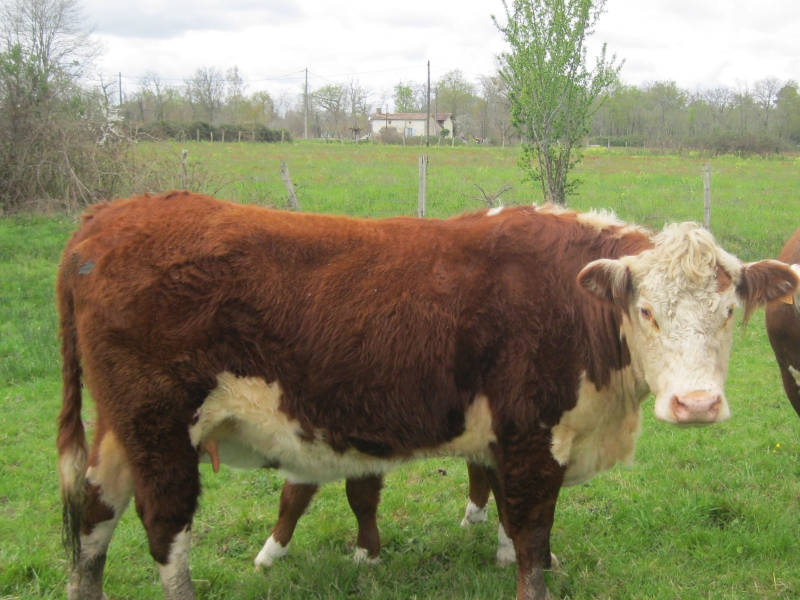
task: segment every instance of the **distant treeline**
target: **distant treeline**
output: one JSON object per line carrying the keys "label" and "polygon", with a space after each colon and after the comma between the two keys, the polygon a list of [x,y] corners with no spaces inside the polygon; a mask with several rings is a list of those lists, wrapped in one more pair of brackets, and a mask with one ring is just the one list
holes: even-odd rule
{"label": "distant treeline", "polygon": [[791,80],[783,82],[775,78],[757,80],[752,86],[741,85],[736,88],[722,86],[693,92],[680,88],[673,82],[657,82],[640,87],[619,85],[601,105],[594,117],[591,143],[604,145],[649,147],[670,150],[695,149],[714,154],[730,153],[741,154],[765,154],[797,149],[800,144],[800,99],[797,82]]}
{"label": "distant treeline", "polygon": [[[797,149],[800,142],[800,100],[797,82],[768,77],[745,86],[687,90],[668,80],[638,86],[620,84],[599,104],[595,114],[589,144],[652,148],[667,151],[697,150],[708,153],[765,154]],[[345,83],[332,83],[311,91],[307,98],[301,93],[285,92],[275,99],[264,90],[247,95],[236,66],[224,72],[213,69],[199,69],[180,86],[164,85],[158,75],[151,72],[121,106],[125,121],[141,130],[159,132],[155,123],[166,121],[185,132],[186,137],[196,136],[195,121],[210,125],[201,129],[201,139],[210,139],[210,127],[223,128],[228,141],[232,132],[258,131],[257,127],[283,131],[295,137],[303,137],[307,128],[309,137],[355,138],[369,131],[369,115],[391,102],[395,112],[424,112],[427,108],[427,91],[425,83],[401,80],[390,93],[377,94],[372,87],[353,79]],[[498,72],[470,83],[458,69],[447,73],[431,84],[431,110],[452,114],[456,139],[466,144],[475,140],[498,145],[519,141],[511,123],[510,109],[503,79]],[[220,139],[221,133],[214,132],[214,140]]]}

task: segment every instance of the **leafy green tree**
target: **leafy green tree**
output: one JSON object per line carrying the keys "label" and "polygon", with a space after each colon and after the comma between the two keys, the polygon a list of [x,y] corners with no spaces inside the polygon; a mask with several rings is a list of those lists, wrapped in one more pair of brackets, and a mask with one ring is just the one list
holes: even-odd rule
{"label": "leafy green tree", "polygon": [[323,109],[329,125],[333,127],[333,131],[338,131],[340,122],[344,118],[346,107],[346,98],[347,92],[344,84],[338,83],[336,84],[329,84],[319,89],[312,93],[310,99],[314,105]]}
{"label": "leafy green tree", "polygon": [[608,60],[604,44],[592,70],[587,67],[586,38],[591,35],[605,5],[605,0],[511,0],[510,4],[503,0],[507,21],[504,26],[493,16],[495,23],[512,49],[500,55],[501,75],[508,85],[512,122],[523,138],[522,151],[519,163],[528,180],[541,183],[544,200],[564,205],[567,195],[573,193],[578,181],[568,181],[568,175],[581,159],[578,143],[588,134],[593,116],[608,90],[617,82],[622,63],[615,65],[615,54]]}
{"label": "leafy green tree", "polygon": [[799,143],[800,141],[800,95],[798,92],[798,83],[791,80],[782,87],[777,96],[777,114],[780,127],[779,135]]}
{"label": "leafy green tree", "polygon": [[411,84],[400,81],[395,87],[393,97],[396,112],[402,113],[415,112],[418,108],[415,101],[414,95],[414,91]]}
{"label": "leafy green tree", "polygon": [[466,132],[470,123],[474,103],[477,99],[475,95],[476,90],[474,84],[467,81],[460,70],[455,70],[445,73],[436,84],[436,93],[439,112],[450,112],[453,125],[453,137]]}

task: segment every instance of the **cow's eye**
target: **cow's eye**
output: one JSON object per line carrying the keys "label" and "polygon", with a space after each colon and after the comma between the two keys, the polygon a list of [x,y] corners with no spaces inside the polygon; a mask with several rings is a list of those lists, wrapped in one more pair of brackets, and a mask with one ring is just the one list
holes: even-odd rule
{"label": "cow's eye", "polygon": [[640,307],[640,313],[643,319],[650,322],[658,330],[658,325],[655,320],[650,310],[644,307]]}
{"label": "cow's eye", "polygon": [[727,312],[727,319],[733,318],[734,310],[733,308],[729,308]]}

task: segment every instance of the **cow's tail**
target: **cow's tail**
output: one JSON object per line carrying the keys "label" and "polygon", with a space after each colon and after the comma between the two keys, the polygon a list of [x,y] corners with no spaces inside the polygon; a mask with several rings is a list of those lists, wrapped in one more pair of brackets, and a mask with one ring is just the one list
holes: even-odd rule
{"label": "cow's tail", "polygon": [[60,490],[63,506],[62,539],[64,546],[72,555],[73,565],[77,565],[80,555],[80,533],[84,520],[88,451],[85,432],[81,414],[82,398],[82,371],[77,342],[77,332],[75,322],[73,293],[62,271],[59,275],[58,304],[60,316],[60,328],[63,390],[61,411],[58,420],[58,432],[57,443],[59,459]]}

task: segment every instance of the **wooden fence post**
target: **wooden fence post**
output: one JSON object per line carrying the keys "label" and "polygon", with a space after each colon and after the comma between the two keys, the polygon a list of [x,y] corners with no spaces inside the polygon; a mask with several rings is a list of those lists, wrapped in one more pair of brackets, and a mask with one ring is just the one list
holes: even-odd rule
{"label": "wooden fence post", "polygon": [[212,142],[212,144],[214,140],[213,131],[211,131],[210,134],[210,142]]}
{"label": "wooden fence post", "polygon": [[425,217],[426,213],[426,197],[428,155],[421,155],[419,158],[419,181],[418,204],[418,217]]}
{"label": "wooden fence post", "polygon": [[704,163],[703,167],[704,189],[704,216],[703,227],[710,231],[711,198],[711,193],[710,170],[708,163]]}
{"label": "wooden fence post", "polygon": [[285,161],[282,161],[280,169],[281,171],[281,177],[287,190],[289,196],[288,201],[292,210],[299,211],[299,204],[290,177]]}
{"label": "wooden fence post", "polygon": [[199,144],[200,139],[200,135],[199,128],[196,131],[196,139]]}
{"label": "wooden fence post", "polygon": [[188,175],[187,170],[187,164],[188,152],[184,148],[181,152],[181,162],[182,176],[181,181],[182,189],[186,190],[187,186]]}

